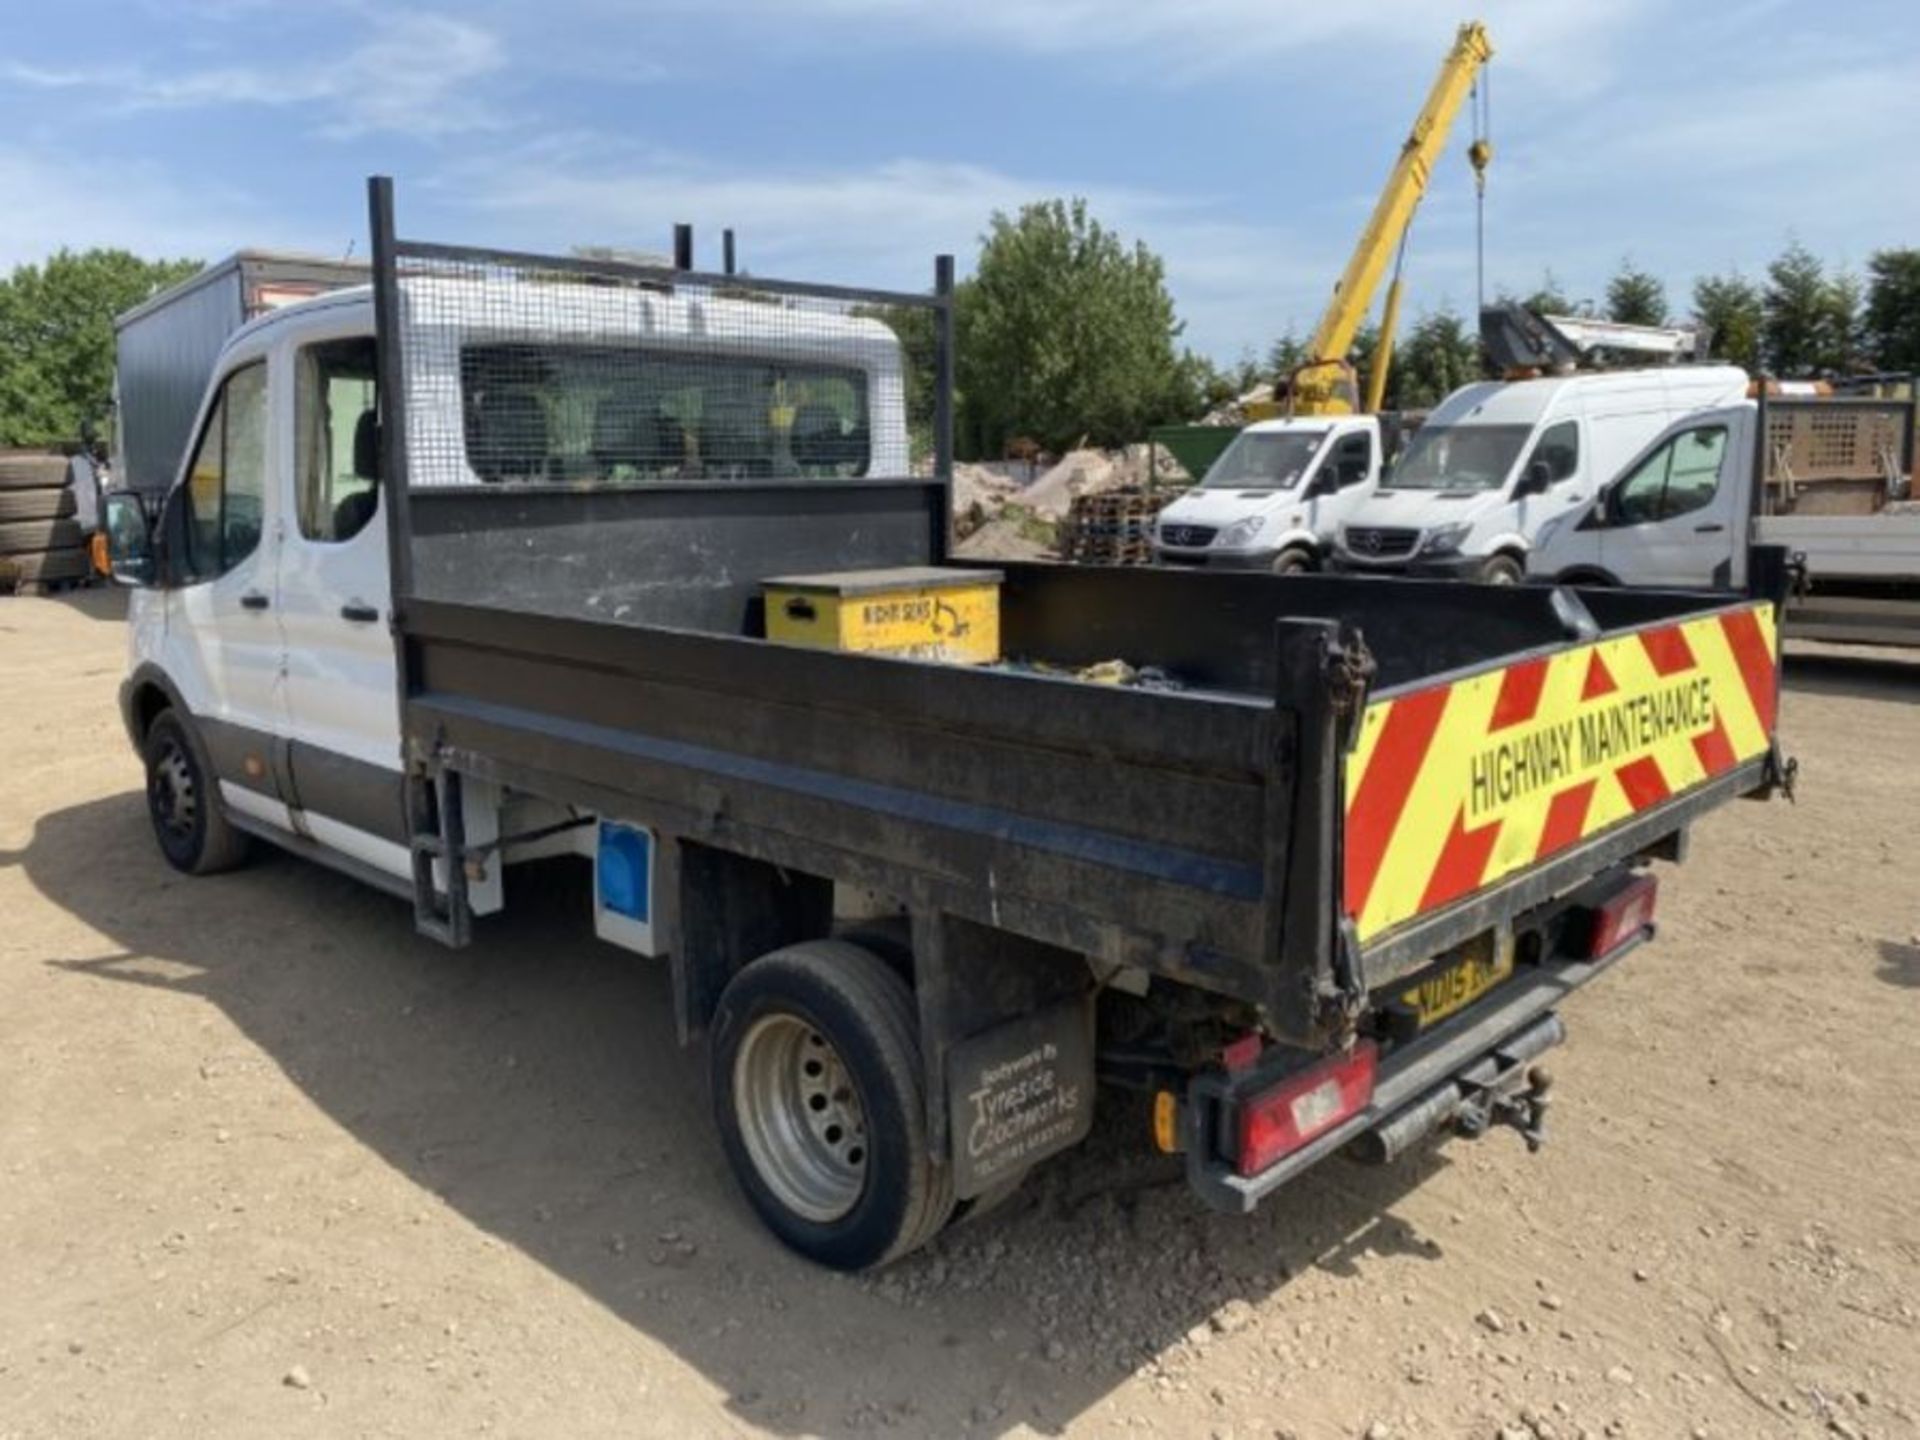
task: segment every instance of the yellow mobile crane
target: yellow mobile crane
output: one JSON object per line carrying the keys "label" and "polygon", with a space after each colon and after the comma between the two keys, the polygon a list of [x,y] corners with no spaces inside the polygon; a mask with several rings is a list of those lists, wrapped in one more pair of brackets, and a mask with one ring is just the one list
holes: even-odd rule
{"label": "yellow mobile crane", "polygon": [[[1390,260],[1403,253],[1407,231],[1459,109],[1472,93],[1478,73],[1494,53],[1485,25],[1473,20],[1462,24],[1310,342],[1309,359],[1290,376],[1287,413],[1304,416],[1353,414],[1358,402],[1356,377],[1347,357],[1355,337],[1368,312]],[[1401,284],[1397,262],[1368,379],[1365,412],[1377,412],[1383,398],[1398,316]],[[1479,192],[1484,193],[1485,172],[1493,151],[1484,132],[1476,134],[1467,151]]]}

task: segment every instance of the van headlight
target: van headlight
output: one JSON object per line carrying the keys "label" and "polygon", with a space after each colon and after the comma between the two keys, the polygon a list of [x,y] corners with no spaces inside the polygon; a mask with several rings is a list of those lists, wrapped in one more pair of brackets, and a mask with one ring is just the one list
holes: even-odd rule
{"label": "van headlight", "polygon": [[1471,522],[1461,522],[1435,528],[1428,533],[1420,549],[1421,554],[1427,556],[1442,556],[1457,553],[1473,529]]}
{"label": "van headlight", "polygon": [[1266,516],[1254,516],[1240,521],[1224,529],[1215,543],[1224,548],[1246,548],[1256,541],[1266,523]]}

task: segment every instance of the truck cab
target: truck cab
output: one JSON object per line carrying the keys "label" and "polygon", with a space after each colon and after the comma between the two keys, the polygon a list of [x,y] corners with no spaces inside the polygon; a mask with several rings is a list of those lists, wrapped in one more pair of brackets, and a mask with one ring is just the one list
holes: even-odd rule
{"label": "truck cab", "polygon": [[1601,483],[1678,416],[1739,399],[1748,384],[1746,374],[1734,367],[1701,365],[1470,384],[1443,400],[1379,485],[1346,517],[1333,550],[1334,567],[1348,572],[1470,579],[1507,584],[1519,582],[1542,529],[1589,503]]}
{"label": "truck cab", "polygon": [[1544,525],[1528,558],[1528,576],[1560,584],[1735,590],[1747,585],[1752,545],[1783,549],[1796,557],[1802,583],[1782,618],[1786,634],[1845,643],[1920,645],[1920,507],[1914,500],[1914,414],[1911,397],[1762,397],[1681,417],[1637,454],[1588,503]]}
{"label": "truck cab", "polygon": [[1295,573],[1319,568],[1340,525],[1378,483],[1381,466],[1381,429],[1375,416],[1276,419],[1248,425],[1224,450],[1195,487],[1169,505],[1157,518],[1154,534],[1154,560],[1159,564]]}
{"label": "truck cab", "polygon": [[1548,521],[1540,530],[1527,561],[1529,576],[1583,583],[1731,588],[1745,583],[1746,533],[1751,516],[1750,483],[1755,407],[1749,402],[1694,413],[1666,429],[1582,507]]}
{"label": "truck cab", "polygon": [[[291,302],[240,326],[217,353],[174,481],[143,551],[122,572],[145,580],[130,597],[130,673],[122,695],[129,730],[140,736],[161,708],[192,718],[216,797],[173,792],[170,836],[190,859],[215,811],[276,841],[316,847],[397,883],[412,876],[394,647],[388,538],[382,514],[374,300],[366,285]],[[754,332],[753,301],[723,297],[696,303],[636,290],[622,297],[632,315],[555,310],[536,329],[501,330],[507,291],[466,284],[445,286],[433,344],[420,346],[409,377],[415,392],[449,396],[452,404],[418,405],[413,427],[420,482],[446,486],[563,484],[588,470],[632,483],[693,475],[704,483],[904,470],[907,444],[897,341],[878,320],[796,316],[778,338]],[[648,394],[609,393],[600,375],[615,324],[621,346],[656,361]],[[140,502],[123,492],[109,529],[128,538],[146,533]],[[780,352],[808,344],[812,363]],[[786,403],[784,429],[763,421]],[[577,409],[592,401],[593,424],[578,423]]]}

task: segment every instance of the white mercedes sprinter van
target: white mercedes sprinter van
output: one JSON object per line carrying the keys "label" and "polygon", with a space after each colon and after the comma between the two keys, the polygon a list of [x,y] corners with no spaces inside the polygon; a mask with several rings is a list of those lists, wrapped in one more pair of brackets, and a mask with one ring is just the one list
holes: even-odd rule
{"label": "white mercedes sprinter van", "polygon": [[1154,531],[1154,557],[1157,564],[1295,573],[1319,568],[1340,525],[1378,482],[1382,460],[1382,429],[1376,415],[1278,419],[1250,424],[1229,444],[1198,483],[1159,514]]}
{"label": "white mercedes sprinter van", "polygon": [[1542,526],[1590,500],[1600,485],[1678,418],[1742,399],[1749,383],[1745,372],[1732,366],[1673,366],[1468,385],[1437,407],[1386,476],[1344,521],[1334,547],[1334,568],[1352,572],[1480,579],[1492,583],[1517,583]]}

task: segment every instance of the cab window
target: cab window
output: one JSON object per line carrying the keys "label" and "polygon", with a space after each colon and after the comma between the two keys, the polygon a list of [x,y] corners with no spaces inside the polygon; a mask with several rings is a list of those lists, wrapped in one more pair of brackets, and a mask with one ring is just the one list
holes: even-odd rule
{"label": "cab window", "polygon": [[263,526],[266,485],[267,435],[267,368],[263,360],[235,370],[222,384],[188,467],[184,488],[182,582],[203,582],[224,575],[251,555],[259,544]]}
{"label": "cab window", "polygon": [[1525,475],[1535,463],[1545,463],[1550,483],[1557,483],[1574,475],[1579,468],[1579,435],[1577,422],[1569,420],[1552,425],[1541,435],[1521,473]]}
{"label": "cab window", "polygon": [[1330,464],[1337,486],[1344,488],[1364,482],[1373,471],[1374,437],[1367,432],[1359,431],[1343,436],[1337,443],[1330,457]]}
{"label": "cab window", "polygon": [[297,442],[296,481],[299,532],[305,539],[327,543],[348,541],[364,529],[377,511],[378,445],[374,341],[368,336],[309,345],[299,351],[296,369],[295,419]]}
{"label": "cab window", "polygon": [[1615,525],[1633,525],[1671,519],[1706,507],[1715,497],[1729,434],[1724,426],[1707,426],[1684,431],[1650,454],[1614,488],[1612,516]]}

